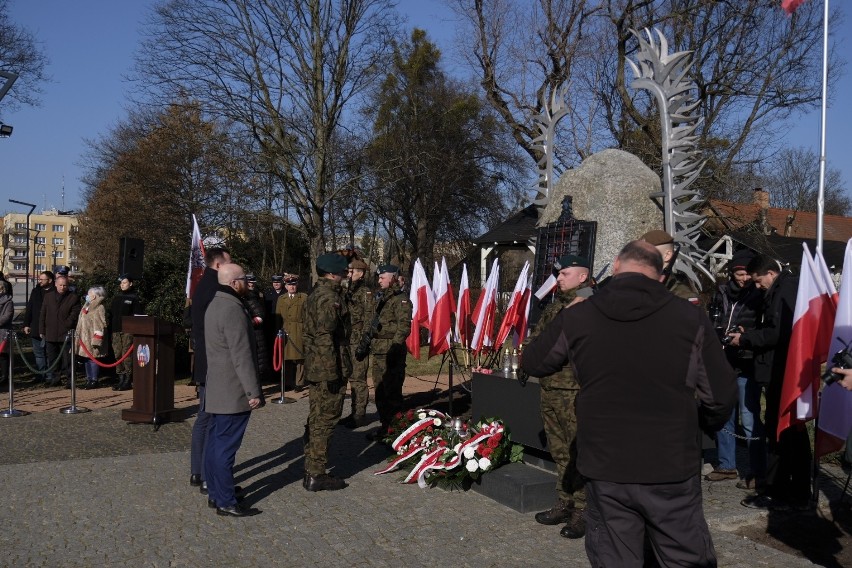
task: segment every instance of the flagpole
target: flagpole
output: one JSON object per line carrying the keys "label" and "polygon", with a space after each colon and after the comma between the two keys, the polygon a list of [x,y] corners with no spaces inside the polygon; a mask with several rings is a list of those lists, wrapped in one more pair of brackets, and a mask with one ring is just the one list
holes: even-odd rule
{"label": "flagpole", "polygon": [[826,135],[827,113],[827,90],[828,68],[828,36],[829,0],[824,0],[823,33],[823,62],[822,85],[821,119],[820,140],[820,160],[819,183],[817,209],[817,240],[816,247],[818,253],[822,254],[823,249],[824,223],[824,202],[826,159]]}

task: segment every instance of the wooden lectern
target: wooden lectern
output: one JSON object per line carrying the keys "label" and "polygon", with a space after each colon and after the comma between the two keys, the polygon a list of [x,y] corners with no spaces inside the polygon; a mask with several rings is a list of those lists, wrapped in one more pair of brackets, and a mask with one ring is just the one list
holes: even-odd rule
{"label": "wooden lectern", "polygon": [[182,331],[178,326],[153,316],[124,316],[122,320],[122,331],[134,335],[133,350],[130,356],[132,361],[133,401],[131,408],[122,411],[122,420],[134,423],[152,423],[156,425],[176,419],[177,413],[174,401],[175,334]]}

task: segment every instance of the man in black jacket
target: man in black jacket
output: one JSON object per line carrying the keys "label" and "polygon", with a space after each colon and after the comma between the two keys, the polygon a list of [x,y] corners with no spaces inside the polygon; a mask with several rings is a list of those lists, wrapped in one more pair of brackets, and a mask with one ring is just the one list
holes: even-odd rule
{"label": "man in black jacket", "polygon": [[[113,298],[111,308],[111,316],[112,346],[116,360],[122,358],[133,343],[133,335],[122,331],[123,317],[141,314],[142,310],[138,296],[133,288],[134,284],[132,276],[128,274],[121,274],[118,279],[120,291]],[[119,391],[129,390],[132,386],[132,364],[133,358],[128,356],[116,368],[118,380],[112,390]]]}
{"label": "man in black jacket", "polygon": [[46,360],[46,342],[42,337],[39,325],[40,315],[44,295],[54,289],[54,274],[49,271],[39,273],[38,284],[32,291],[28,300],[24,317],[23,328],[24,333],[30,336],[37,369],[39,373],[35,375],[35,381],[45,381],[44,371],[47,367]]}
{"label": "man in black jacket", "polygon": [[809,438],[804,424],[794,425],[777,435],[778,419],[782,387],[793,324],[798,286],[798,280],[790,273],[782,270],[774,259],[765,255],[758,255],[749,262],[747,269],[758,288],[765,290],[762,319],[754,330],[748,330],[741,334],[733,334],[731,345],[754,350],[755,380],[766,388],[766,404],[765,419],[768,453],[765,493],[750,496],[743,500],[742,505],[755,508],[767,508],[806,507],[810,498],[811,478],[811,451]]}
{"label": "man in black jacket", "polygon": [[580,389],[577,399],[578,470],[586,479],[586,551],[593,566],[642,566],[646,536],[660,565],[716,566],[715,552],[703,513],[700,478],[701,454],[699,427],[712,433],[727,421],[736,399],[736,380],[706,314],[698,307],[668,292],[660,280],[663,264],[661,254],[648,242],[634,241],[624,246],[614,263],[610,284],[586,301],[560,313],[524,351],[522,367],[529,375],[542,376],[555,372],[569,361],[575,366]]}
{"label": "man in black jacket", "polygon": [[[76,293],[70,291],[67,276],[57,276],[55,280],[55,289],[45,294],[40,312],[39,329],[41,337],[46,343],[46,352],[48,368],[60,357],[61,372],[67,377],[67,385],[70,389],[72,376],[70,351],[74,347],[70,343],[64,347],[68,331],[75,329],[81,308],[80,300]],[[53,370],[47,373],[47,386],[59,386],[60,379],[57,372]]]}

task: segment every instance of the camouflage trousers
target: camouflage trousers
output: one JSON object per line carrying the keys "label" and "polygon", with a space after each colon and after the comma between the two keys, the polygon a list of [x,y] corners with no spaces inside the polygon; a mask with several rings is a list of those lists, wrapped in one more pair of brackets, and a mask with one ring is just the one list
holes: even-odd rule
{"label": "camouflage trousers", "polygon": [[341,416],[345,391],[345,386],[336,394],[329,392],[327,383],[316,383],[308,382],[309,404],[309,411],[307,427],[307,441],[305,445],[305,472],[313,477],[326,473],[328,457],[328,448],[334,430]]}
{"label": "camouflage trousers", "polygon": [[577,455],[576,442],[577,424],[575,407],[578,390],[573,389],[541,388],[541,416],[547,440],[547,447],[556,465],[557,481],[557,494],[560,499],[571,502],[578,508],[585,508],[585,499],[584,480],[577,469]]}
{"label": "camouflage trousers", "polygon": [[[353,372],[349,380],[351,391],[351,413],[352,417],[359,420],[364,418],[366,413],[366,408],[369,401],[369,389],[367,380],[367,376],[369,365],[369,356],[362,361],[358,361],[353,357],[352,361],[353,365]],[[350,350],[353,354],[357,345],[353,345]]]}
{"label": "camouflage trousers", "polygon": [[[133,343],[133,335],[122,332],[114,332],[112,335],[112,347],[116,360],[120,359]],[[132,374],[132,364],[134,360],[132,352],[125,360],[116,367],[116,375],[128,375]]]}
{"label": "camouflage trousers", "polygon": [[378,350],[373,353],[372,362],[372,375],[375,401],[382,427],[387,428],[390,424],[395,414],[403,409],[404,400],[402,392],[405,376],[406,358],[407,352],[404,345],[394,345],[386,351]]}

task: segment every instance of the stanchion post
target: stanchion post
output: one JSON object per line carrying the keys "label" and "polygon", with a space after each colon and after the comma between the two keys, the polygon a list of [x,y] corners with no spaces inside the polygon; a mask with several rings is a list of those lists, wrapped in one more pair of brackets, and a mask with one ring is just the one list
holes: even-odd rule
{"label": "stanchion post", "polygon": [[76,406],[76,395],[75,374],[76,370],[75,357],[76,348],[75,339],[75,334],[74,330],[69,330],[67,337],[69,340],[71,346],[70,377],[71,402],[70,406],[64,407],[60,409],[60,413],[67,414],[75,414],[89,412],[90,409]]}
{"label": "stanchion post", "polygon": [[6,342],[9,352],[8,381],[8,388],[9,406],[7,410],[0,411],[0,417],[18,417],[30,414],[29,412],[18,410],[14,408],[13,363],[13,352],[12,345],[16,339],[15,332],[10,330],[6,335]]}
{"label": "stanchion post", "polygon": [[448,386],[448,415],[453,417],[453,398],[454,376],[454,363],[452,355],[449,359]]}
{"label": "stanchion post", "polygon": [[280,398],[271,399],[271,402],[275,404],[284,404],[297,402],[293,399],[285,397],[285,366],[283,356],[283,342],[284,334],[283,330],[278,330],[275,342],[275,347],[272,349],[274,354],[276,347],[280,345],[281,353],[280,384],[280,389],[281,393]]}

